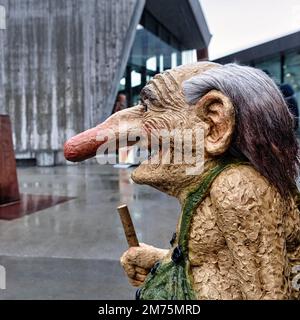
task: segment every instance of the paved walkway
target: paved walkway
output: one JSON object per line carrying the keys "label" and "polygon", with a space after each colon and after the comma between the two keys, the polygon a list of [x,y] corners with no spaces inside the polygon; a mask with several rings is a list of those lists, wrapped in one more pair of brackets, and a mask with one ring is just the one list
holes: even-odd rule
{"label": "paved walkway", "polygon": [[162,247],[168,247],[179,213],[179,206],[176,199],[171,198],[147,186],[134,185],[130,178],[130,169],[115,169],[110,166],[88,165],[81,164],[74,166],[64,166],[52,168],[18,168],[20,189],[22,193],[75,197],[75,199],[15,220],[9,221],[0,220],[0,264],[6,268],[7,276],[7,290],[0,290],[0,299],[131,299],[135,291],[128,285],[127,280],[119,264],[119,257],[127,247],[122,227],[115,208],[121,203],[128,204],[140,241]]}

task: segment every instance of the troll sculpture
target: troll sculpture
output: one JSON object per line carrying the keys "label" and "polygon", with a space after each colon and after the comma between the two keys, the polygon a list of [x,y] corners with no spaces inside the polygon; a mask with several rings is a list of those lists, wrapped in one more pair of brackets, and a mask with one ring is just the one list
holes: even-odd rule
{"label": "troll sculpture", "polygon": [[[143,244],[138,247],[132,247],[123,254],[121,261],[132,285],[139,287],[138,298],[146,299],[299,299],[299,292],[293,283],[295,266],[300,265],[300,217],[297,205],[297,191],[295,181],[299,165],[297,141],[293,132],[293,121],[281,94],[272,80],[260,70],[234,64],[222,65],[206,62],[177,67],[155,76],[142,90],[140,105],[115,113],[103,123],[70,139],[65,145],[65,157],[71,161],[81,161],[95,155],[98,147],[103,143],[96,138],[98,133],[113,129],[122,139],[142,128],[149,134],[156,129],[204,129],[204,160],[203,171],[196,175],[186,175],[186,169],[189,164],[141,164],[132,174],[132,179],[139,184],[146,184],[177,198],[183,207],[171,250],[166,250]],[[165,155],[160,151],[159,155],[162,159]]]}

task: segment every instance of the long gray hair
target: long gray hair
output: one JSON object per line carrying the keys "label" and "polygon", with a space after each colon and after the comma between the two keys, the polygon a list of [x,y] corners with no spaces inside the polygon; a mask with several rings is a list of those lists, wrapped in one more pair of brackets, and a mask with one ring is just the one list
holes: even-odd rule
{"label": "long gray hair", "polygon": [[295,180],[297,176],[299,167],[298,144],[293,129],[293,119],[281,93],[272,79],[262,71],[254,68],[235,64],[227,64],[227,65],[215,67],[204,72],[197,76],[191,78],[183,83],[183,88],[186,100],[190,104],[194,104],[207,93],[212,90],[218,90],[230,98],[235,109],[236,125],[234,134],[229,153],[247,158],[259,172],[275,185],[283,196],[287,196],[295,186]]}

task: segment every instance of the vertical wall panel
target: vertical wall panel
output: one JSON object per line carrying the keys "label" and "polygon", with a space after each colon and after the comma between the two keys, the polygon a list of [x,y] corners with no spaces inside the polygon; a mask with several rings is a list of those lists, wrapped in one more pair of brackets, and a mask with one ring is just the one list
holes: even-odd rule
{"label": "vertical wall panel", "polygon": [[4,99],[5,111],[11,116],[17,158],[41,157],[40,164],[53,164],[56,153],[60,154],[65,140],[75,134],[100,122],[110,113],[124,62],[127,58],[137,24],[143,9],[145,0],[2,0],[7,12],[7,29],[4,34]]}
{"label": "vertical wall panel", "polygon": [[3,85],[4,79],[4,37],[6,26],[6,11],[4,6],[0,5],[0,115],[6,113],[6,110],[4,102],[4,89]]}

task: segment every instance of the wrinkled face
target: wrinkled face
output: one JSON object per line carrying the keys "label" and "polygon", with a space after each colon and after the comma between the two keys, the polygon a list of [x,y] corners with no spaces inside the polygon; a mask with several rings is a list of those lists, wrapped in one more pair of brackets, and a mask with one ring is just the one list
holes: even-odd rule
{"label": "wrinkled face", "polygon": [[[153,152],[153,140],[157,141],[158,149],[147,161],[142,162],[140,166],[133,172],[132,177],[136,183],[147,184],[170,193],[174,191],[169,189],[178,188],[178,183],[183,184],[187,184],[192,177],[187,173],[187,169],[196,165],[186,162],[183,155],[184,145],[190,144],[193,150],[192,157],[196,158],[195,150],[196,136],[195,128],[197,128],[200,134],[197,135],[198,145],[201,140],[201,129],[205,130],[205,123],[196,115],[194,107],[187,104],[182,89],[182,82],[192,76],[194,70],[187,70],[181,67],[156,75],[142,90],[140,96],[140,103],[144,110],[142,121],[142,127],[147,135],[149,146],[149,153]],[[203,65],[203,70],[207,69],[207,65]],[[167,133],[171,134],[164,141]],[[179,146],[176,142],[183,143]]]}
{"label": "wrinkled face", "polygon": [[[217,65],[212,63],[196,63],[169,70],[155,76],[141,91],[139,105],[117,112],[101,124],[70,139],[65,145],[65,158],[71,161],[82,161],[95,155],[97,150],[104,142],[107,144],[111,143],[112,137],[117,137],[118,143],[114,143],[115,148],[118,148],[120,142],[126,140],[128,145],[132,145],[136,143],[132,136],[139,137],[139,145],[145,147],[152,155],[146,160],[132,173],[132,177],[135,182],[141,184],[147,184],[175,196],[178,190],[189,184],[194,175],[187,174],[187,170],[195,168],[195,160],[199,162],[199,157],[206,160],[210,157],[206,150],[215,150],[224,152],[228,146],[222,145],[221,150],[217,145],[226,132],[221,132],[223,119],[227,116],[223,113],[223,97],[217,92],[213,94],[208,94],[199,105],[188,105],[185,99],[182,86],[184,81],[209,69]],[[106,137],[99,141],[99,135]],[[233,114],[229,114],[229,119],[234,118]],[[211,126],[212,123],[218,123],[215,127]],[[232,128],[232,123],[227,121]]]}

